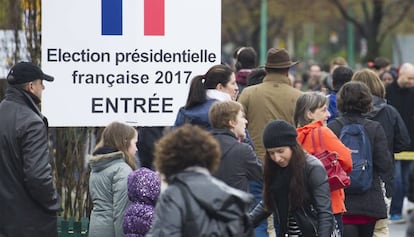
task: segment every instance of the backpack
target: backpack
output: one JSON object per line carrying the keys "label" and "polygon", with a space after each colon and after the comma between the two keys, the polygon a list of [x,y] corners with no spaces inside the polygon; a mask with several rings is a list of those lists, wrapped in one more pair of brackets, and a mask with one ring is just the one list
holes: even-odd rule
{"label": "backpack", "polygon": [[357,123],[350,123],[346,124],[342,118],[337,118],[338,122],[343,125],[340,135],[340,139],[344,145],[348,147],[351,151],[353,168],[351,173],[349,175],[351,179],[351,183],[349,187],[345,189],[346,193],[352,194],[356,194],[365,192],[370,189],[372,184],[373,178],[373,171],[372,150],[369,138],[364,127],[365,121],[363,124]]}

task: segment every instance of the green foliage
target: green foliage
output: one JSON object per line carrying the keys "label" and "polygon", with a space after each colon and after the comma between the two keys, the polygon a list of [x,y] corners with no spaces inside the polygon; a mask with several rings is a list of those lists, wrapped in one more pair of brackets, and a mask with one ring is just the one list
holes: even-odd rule
{"label": "green foliage", "polygon": [[9,1],[7,0],[0,0],[0,6],[3,6],[0,9],[0,29],[6,29],[8,25],[8,13],[7,9],[9,9]]}
{"label": "green foliage", "polygon": [[[295,57],[302,58],[307,50],[306,45],[313,42],[319,46],[320,50],[314,59],[325,61],[330,55],[334,55],[347,47],[347,34],[346,27],[348,22],[352,22],[354,26],[355,60],[365,61],[380,54],[390,54],[390,36],[399,33],[414,33],[414,27],[411,23],[414,18],[413,0],[403,0],[399,1],[389,0],[380,1],[374,0],[351,0],[347,1],[333,0],[283,0],[271,1],[267,0],[268,5],[267,18],[268,43],[267,47],[279,47],[272,42],[286,41],[288,34],[293,32]],[[222,0],[223,9],[222,43],[234,42],[236,46],[245,45],[250,45],[259,50],[260,4],[262,0]],[[361,38],[366,38],[369,44],[366,58],[359,59]],[[329,36],[331,32],[337,32],[339,41],[335,48],[329,47]],[[310,38],[303,29],[305,24],[315,24],[314,32]],[[254,13],[256,17],[251,17]]]}

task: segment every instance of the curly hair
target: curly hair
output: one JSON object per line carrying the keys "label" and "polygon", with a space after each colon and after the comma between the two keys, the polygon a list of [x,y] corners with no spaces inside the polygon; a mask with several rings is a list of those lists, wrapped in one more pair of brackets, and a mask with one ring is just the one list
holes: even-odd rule
{"label": "curly hair", "polygon": [[337,108],[340,112],[345,113],[357,113],[361,114],[366,113],[370,111],[372,107],[372,95],[367,85],[359,81],[352,81],[345,83],[343,87],[342,87],[337,94]]}
{"label": "curly hair", "polygon": [[206,131],[195,125],[186,124],[172,131],[160,139],[155,146],[154,159],[154,164],[156,169],[163,174],[168,182],[172,176],[191,166],[198,166],[206,168],[212,173],[216,170],[219,164],[221,155],[220,148],[218,143],[209,132]]}

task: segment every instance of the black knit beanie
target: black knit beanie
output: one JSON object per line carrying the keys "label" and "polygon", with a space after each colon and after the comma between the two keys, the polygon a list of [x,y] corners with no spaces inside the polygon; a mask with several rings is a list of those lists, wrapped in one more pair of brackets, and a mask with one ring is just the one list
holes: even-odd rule
{"label": "black knit beanie", "polygon": [[296,139],[297,135],[296,129],[291,125],[285,121],[283,120],[274,120],[267,124],[263,132],[263,144],[266,149],[269,148],[279,147],[286,146],[293,146],[297,144],[298,144]]}

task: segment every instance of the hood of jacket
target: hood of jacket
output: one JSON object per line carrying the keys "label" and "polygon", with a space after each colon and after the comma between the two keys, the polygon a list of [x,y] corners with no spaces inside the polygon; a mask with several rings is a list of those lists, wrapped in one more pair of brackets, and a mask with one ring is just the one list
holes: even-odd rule
{"label": "hood of jacket", "polygon": [[189,123],[193,124],[200,125],[203,127],[211,128],[208,117],[208,112],[211,106],[216,100],[212,99],[208,99],[205,103],[186,109],[184,107],[180,109],[181,112],[184,116],[185,123]]}
{"label": "hood of jacket", "polygon": [[365,114],[367,118],[374,118],[382,109],[386,107],[387,102],[385,101],[387,100],[376,96],[373,96],[373,107],[371,111]]}
{"label": "hood of jacket", "polygon": [[307,135],[311,133],[313,129],[320,127],[324,126],[323,125],[321,121],[317,121],[310,123],[302,127],[297,128],[297,134],[298,132],[297,140],[299,144],[303,144],[304,140],[306,139]]}
{"label": "hood of jacket", "polygon": [[127,183],[128,187],[128,196],[131,201],[134,202],[155,206],[156,200],[160,194],[161,182],[159,177],[156,172],[144,167],[134,171],[128,175],[128,179]]}
{"label": "hood of jacket", "polygon": [[[174,176],[173,180],[176,179],[184,183],[188,188],[197,202],[205,209],[226,216],[228,212],[227,207],[229,202],[233,202],[244,203],[240,206],[245,206],[248,212],[247,208],[252,205],[254,199],[252,195],[231,187],[227,185],[223,182],[211,176],[207,170],[203,168],[197,167],[196,169],[201,170],[205,170],[200,172],[188,169]],[[207,179],[212,182],[206,182],[206,178]],[[247,203],[251,205],[243,205]]]}
{"label": "hood of jacket", "polygon": [[98,154],[90,157],[88,161],[90,167],[92,171],[97,172],[101,171],[115,163],[121,162],[125,162],[124,159],[124,155],[122,151],[115,151],[117,152],[113,152],[104,154]]}

